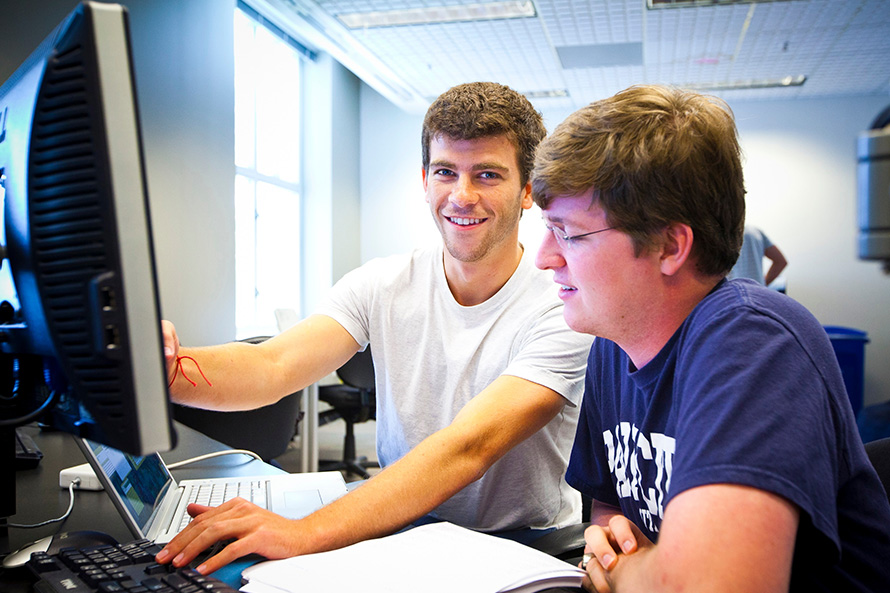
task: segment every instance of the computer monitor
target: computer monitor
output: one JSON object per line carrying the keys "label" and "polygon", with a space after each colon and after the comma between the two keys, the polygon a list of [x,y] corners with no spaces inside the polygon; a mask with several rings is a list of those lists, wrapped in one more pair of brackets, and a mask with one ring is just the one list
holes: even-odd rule
{"label": "computer monitor", "polygon": [[[138,455],[171,449],[175,437],[170,416],[149,212],[126,9],[118,5],[84,1],[46,39],[0,89],[0,273],[0,425],[5,434],[0,449],[2,467],[13,468],[10,432],[15,425],[36,419],[62,430]],[[10,515],[0,508],[0,517]]]}
{"label": "computer monitor", "polygon": [[858,228],[859,258],[865,260],[876,260],[881,261],[885,273],[890,274],[890,105],[876,117],[869,130],[859,135],[857,146],[858,168]]}

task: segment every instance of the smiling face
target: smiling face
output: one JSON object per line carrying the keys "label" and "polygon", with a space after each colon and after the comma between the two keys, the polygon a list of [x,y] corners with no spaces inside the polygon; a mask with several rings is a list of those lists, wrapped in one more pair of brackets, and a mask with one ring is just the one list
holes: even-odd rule
{"label": "smiling face", "polygon": [[[560,285],[559,297],[564,301],[564,316],[568,325],[574,330],[610,339],[620,344],[633,339],[646,330],[646,313],[651,305],[650,296],[659,274],[658,253],[643,253],[637,256],[632,239],[618,228],[572,240],[567,243],[557,240],[553,233],[547,233],[536,258],[537,268],[554,270],[554,282]],[[545,224],[570,237],[611,227],[603,210],[592,202],[592,190],[576,196],[558,197],[551,201],[543,212]]]}
{"label": "smiling face", "polygon": [[422,171],[427,203],[444,241],[447,255],[460,262],[469,263],[497,257],[512,258],[515,254],[518,242],[518,225],[522,208],[531,208],[530,184],[521,185],[516,146],[505,136],[494,136],[465,140],[457,140],[441,136],[430,140],[430,169]]}

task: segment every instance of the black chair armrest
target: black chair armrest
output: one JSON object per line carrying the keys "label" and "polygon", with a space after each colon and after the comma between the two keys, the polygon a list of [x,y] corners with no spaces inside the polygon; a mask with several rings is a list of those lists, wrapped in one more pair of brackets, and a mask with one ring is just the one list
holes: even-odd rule
{"label": "black chair armrest", "polygon": [[539,538],[530,544],[531,547],[573,564],[580,563],[585,548],[584,530],[592,524],[588,522],[576,524],[557,529]]}

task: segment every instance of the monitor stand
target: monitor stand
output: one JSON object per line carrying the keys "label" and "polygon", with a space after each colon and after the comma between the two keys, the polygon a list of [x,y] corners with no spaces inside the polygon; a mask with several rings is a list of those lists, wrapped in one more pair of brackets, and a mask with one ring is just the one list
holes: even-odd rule
{"label": "monitor stand", "polygon": [[0,354],[0,423],[0,552],[9,552],[9,521],[16,513],[16,427],[32,422],[43,414],[55,401],[54,394],[47,394],[41,402],[39,395],[43,390],[37,388],[45,383],[40,357],[32,356],[19,357],[16,364],[16,357],[6,354]]}
{"label": "monitor stand", "polygon": [[8,526],[8,520],[16,513],[15,436],[15,426],[0,426],[0,468],[0,484],[4,485],[0,490],[0,553],[10,553]]}

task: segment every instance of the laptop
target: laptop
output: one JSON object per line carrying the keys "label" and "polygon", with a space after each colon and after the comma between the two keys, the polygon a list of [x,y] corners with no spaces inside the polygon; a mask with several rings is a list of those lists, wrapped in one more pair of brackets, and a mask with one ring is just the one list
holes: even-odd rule
{"label": "laptop", "polygon": [[324,472],[187,480],[177,483],[159,454],[134,456],[113,448],[84,439],[75,439],[130,530],[136,539],[145,538],[165,545],[191,521],[185,507],[192,501],[214,507],[229,499],[239,496],[287,518],[300,519],[348,492],[341,472]]}

